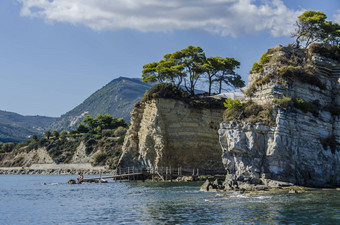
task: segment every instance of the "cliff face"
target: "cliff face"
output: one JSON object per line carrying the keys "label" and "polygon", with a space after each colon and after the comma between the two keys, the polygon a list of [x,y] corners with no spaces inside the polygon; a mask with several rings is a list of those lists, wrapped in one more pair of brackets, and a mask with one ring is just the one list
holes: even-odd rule
{"label": "cliff face", "polygon": [[202,170],[224,170],[221,157],[222,152],[218,140],[218,135],[217,131],[222,118],[223,109],[199,109],[190,107],[188,104],[178,100],[159,98],[136,104],[131,114],[131,125],[127,133],[123,147],[123,153],[119,163],[123,167],[131,166],[140,167],[169,167],[198,168]]}
{"label": "cliff face", "polygon": [[[271,180],[287,182],[300,185],[313,186],[328,186],[340,184],[340,121],[339,117],[340,101],[340,64],[336,61],[325,58],[317,54],[311,54],[305,51],[284,48],[269,55],[270,59],[276,60],[276,63],[269,63],[263,67],[263,72],[249,75],[249,86],[257,89],[244,100],[251,100],[259,104],[270,104],[277,103],[273,110],[273,126],[267,126],[260,122],[251,124],[240,121],[236,122],[231,121],[220,124],[219,137],[223,152],[223,163],[228,172],[226,183],[226,188],[232,188],[246,182],[253,184],[268,184],[276,186],[281,184]],[[287,64],[277,59],[281,57],[289,61],[295,59],[295,63],[302,66],[300,73],[286,75]],[[311,77],[300,79],[307,67],[312,71]],[[285,97],[287,105],[282,104]],[[292,71],[298,67],[289,67]]]}
{"label": "cliff face", "polygon": [[14,167],[16,166],[25,167],[29,166],[33,164],[50,164],[55,162],[53,160],[46,150],[47,149],[43,147],[35,150],[29,151],[31,152],[26,152],[25,149],[21,149],[15,153],[4,154],[0,155],[0,167]]}

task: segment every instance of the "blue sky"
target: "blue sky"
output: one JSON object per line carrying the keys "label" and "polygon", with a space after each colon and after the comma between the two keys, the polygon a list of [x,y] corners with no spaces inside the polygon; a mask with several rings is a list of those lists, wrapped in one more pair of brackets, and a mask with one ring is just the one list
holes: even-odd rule
{"label": "blue sky", "polygon": [[252,65],[267,49],[281,44],[285,45],[293,41],[289,36],[297,16],[305,10],[321,10],[327,14],[328,19],[340,23],[340,0],[334,0],[223,0],[171,0],[165,1],[151,0],[7,0],[0,2],[0,109],[27,115],[60,116],[79,104],[95,91],[119,76],[132,77],[140,77],[143,65],[161,59],[164,55],[184,48],[189,45],[202,46],[207,56],[233,57],[241,62],[241,68],[237,71],[246,81]]}

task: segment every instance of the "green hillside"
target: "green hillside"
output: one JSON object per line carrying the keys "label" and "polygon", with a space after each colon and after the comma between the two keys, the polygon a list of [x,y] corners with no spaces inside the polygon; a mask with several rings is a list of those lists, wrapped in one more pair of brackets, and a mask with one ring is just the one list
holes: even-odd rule
{"label": "green hillside", "polygon": [[41,134],[50,124],[57,119],[52,117],[36,116],[24,116],[16,113],[4,111],[0,110],[0,142],[19,142],[27,140],[28,137],[35,134]]}
{"label": "green hillside", "polygon": [[51,125],[49,128],[51,130],[68,130],[76,128],[85,116],[88,115],[95,117],[99,114],[109,114],[116,118],[124,118],[125,121],[130,122],[130,113],[135,103],[139,101],[143,96],[146,90],[148,90],[151,86],[150,84],[144,83],[139,79],[131,78],[120,77],[113,80],[102,88],[97,91],[89,97],[82,103],[76,107],[72,110],[63,115],[53,123]]}

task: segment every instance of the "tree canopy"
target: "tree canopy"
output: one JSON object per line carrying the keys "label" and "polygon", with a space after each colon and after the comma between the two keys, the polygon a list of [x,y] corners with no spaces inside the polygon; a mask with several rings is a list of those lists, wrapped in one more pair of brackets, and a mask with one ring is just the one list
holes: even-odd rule
{"label": "tree canopy", "polygon": [[325,13],[318,11],[309,10],[304,12],[303,14],[299,16],[296,24],[298,29],[294,32],[292,36],[296,38],[297,45],[299,46],[300,42],[304,42],[307,48],[311,43],[316,42],[321,42],[329,44],[340,44],[340,25],[336,23],[330,21],[326,21],[327,17]]}
{"label": "tree canopy", "polygon": [[79,125],[78,130],[78,132],[83,133],[94,131],[96,133],[100,133],[102,130],[107,129],[115,129],[121,126],[122,127],[128,127],[128,124],[121,118],[117,119],[108,114],[104,114],[106,115],[98,115],[97,118],[93,118],[90,116],[86,116],[83,121],[83,123]]}
{"label": "tree canopy", "polygon": [[170,83],[178,88],[183,86],[190,95],[194,95],[196,86],[199,81],[208,81],[208,94],[211,95],[213,84],[217,84],[219,93],[221,93],[223,84],[231,87],[238,88],[243,87],[245,84],[240,75],[236,74],[235,69],[240,67],[240,62],[233,58],[211,57],[206,57],[202,47],[188,46],[187,48],[171,53],[164,55],[163,59],[158,62],[153,62],[143,66],[142,77],[144,82],[151,82]]}

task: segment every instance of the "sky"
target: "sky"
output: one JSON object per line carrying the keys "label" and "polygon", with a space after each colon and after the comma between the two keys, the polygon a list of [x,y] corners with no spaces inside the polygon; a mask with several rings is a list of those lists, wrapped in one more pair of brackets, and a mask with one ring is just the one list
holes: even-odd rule
{"label": "sky", "polygon": [[155,0],[0,0],[0,109],[25,115],[37,115],[58,117],[77,106],[94,92],[104,86],[112,80],[121,76],[140,79],[143,65],[161,60],[164,55],[185,48],[190,45],[202,47],[207,56],[233,57],[241,62],[241,67],[237,71],[246,82],[252,65],[268,48],[295,42],[289,36],[294,30],[295,20],[306,10],[319,10],[325,12],[329,20],[340,23],[340,0],[169,0],[165,1]]}

